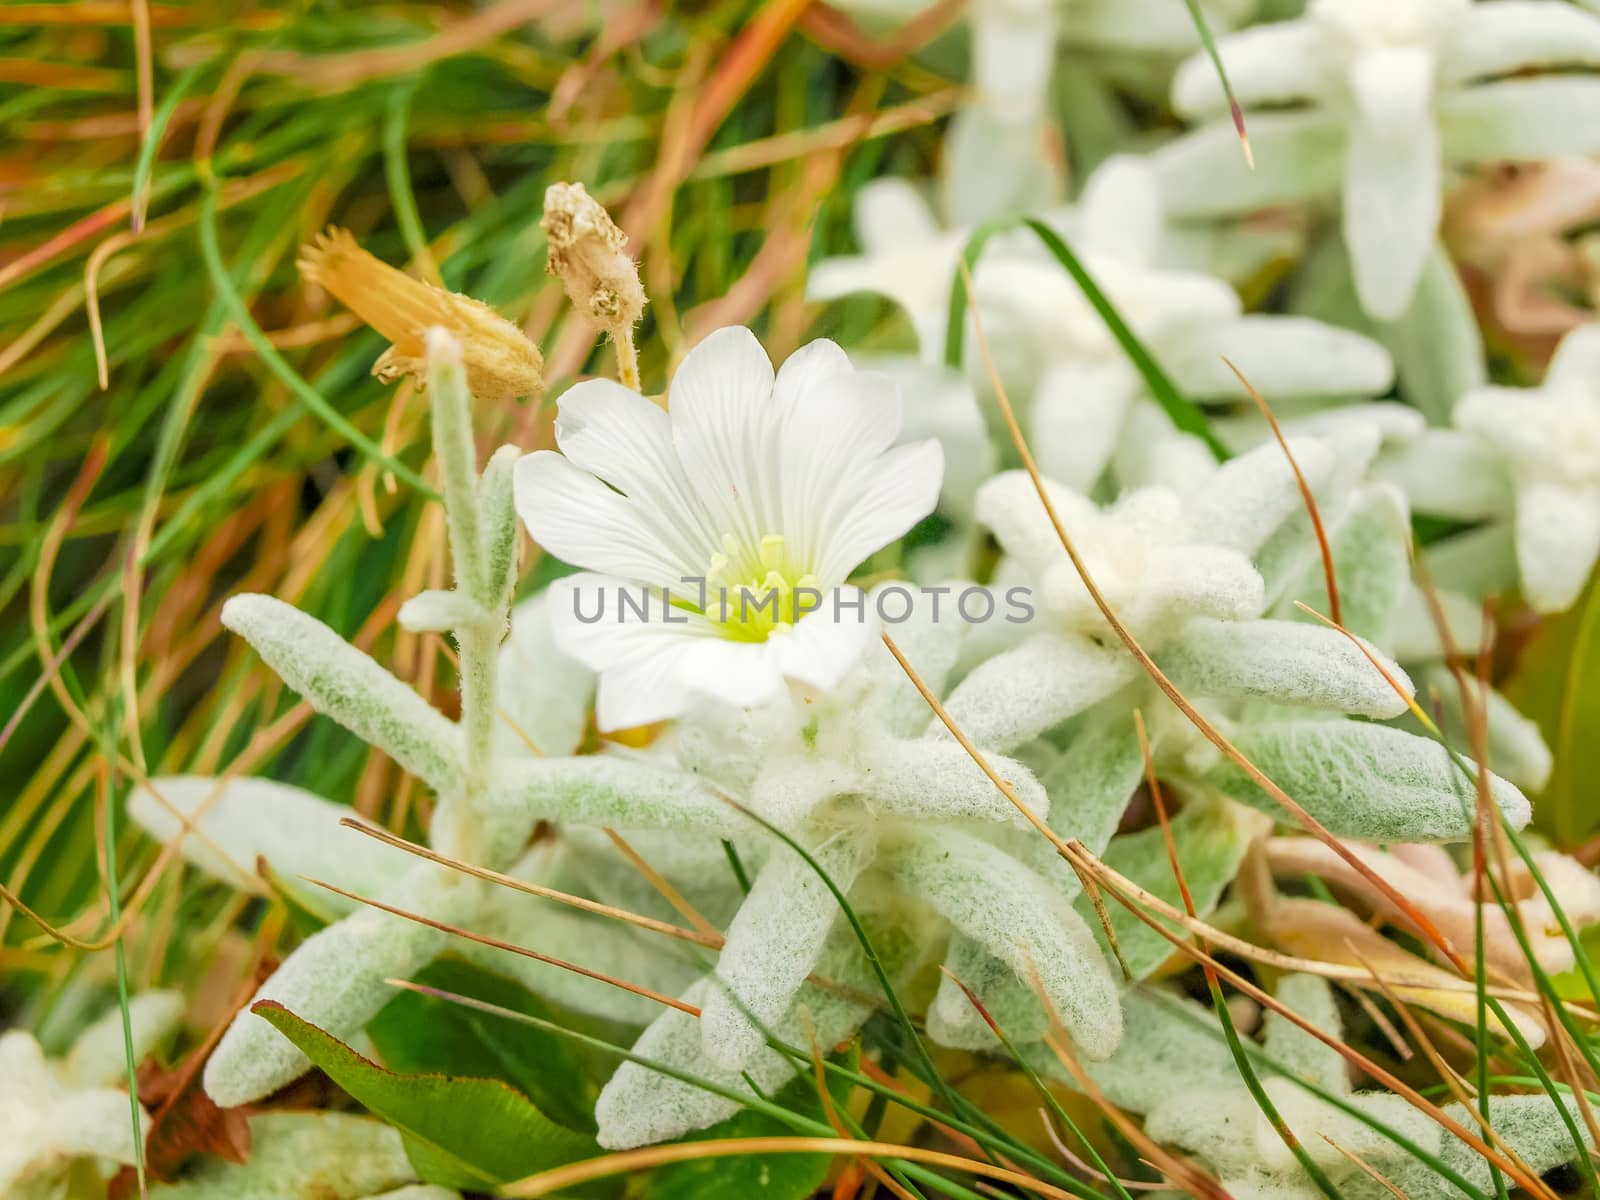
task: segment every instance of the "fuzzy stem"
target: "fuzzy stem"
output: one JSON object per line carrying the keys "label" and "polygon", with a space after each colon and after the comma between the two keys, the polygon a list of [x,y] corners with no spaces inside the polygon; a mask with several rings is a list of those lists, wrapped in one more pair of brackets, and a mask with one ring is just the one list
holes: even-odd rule
{"label": "fuzzy stem", "polygon": [[633,338],[633,326],[629,323],[623,323],[612,328],[609,332],[615,348],[617,360],[619,382],[625,387],[636,392],[641,392],[637,354]]}

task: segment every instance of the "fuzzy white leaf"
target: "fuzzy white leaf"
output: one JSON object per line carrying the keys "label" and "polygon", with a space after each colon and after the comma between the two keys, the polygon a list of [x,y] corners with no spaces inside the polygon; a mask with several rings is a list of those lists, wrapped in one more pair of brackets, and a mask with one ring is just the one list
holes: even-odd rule
{"label": "fuzzy white leaf", "polygon": [[[1225,622],[1196,617],[1184,625],[1182,634],[1157,655],[1160,665],[1179,687],[1186,693],[1233,699],[1251,699],[1374,717],[1394,717],[1406,710],[1406,698],[1396,693],[1377,666],[1347,636],[1324,626],[1284,620]],[[1369,643],[1365,649],[1409,695],[1414,691],[1404,671]]]}
{"label": "fuzzy white leaf", "polygon": [[[123,1015],[120,1007],[113,1006],[81,1033],[74,1043],[62,1068],[63,1079],[73,1087],[110,1087],[126,1081],[128,1048],[125,1043]],[[135,994],[129,998],[127,1020],[134,1062],[140,1063],[181,1027],[186,1003],[181,992],[170,990],[155,990]]]}
{"label": "fuzzy white leaf", "polygon": [[[786,846],[774,850],[729,927],[717,964],[715,983],[706,996],[700,1021],[706,1057],[720,1066],[734,1071],[747,1065],[766,1043],[762,1028],[772,1029],[788,1010],[807,975],[813,970],[840,910],[837,899],[812,867]],[[846,830],[811,852],[837,888],[846,892],[871,859],[870,845]]]}
{"label": "fuzzy white leaf", "polygon": [[[1233,741],[1241,752],[1334,835],[1382,842],[1457,841],[1471,837],[1475,786],[1438,743],[1390,727],[1355,721],[1308,720],[1252,724],[1239,729]],[[1233,764],[1224,762],[1208,772],[1208,780],[1234,797],[1283,820],[1292,820]],[[1509,781],[1490,775],[1492,798],[1514,827],[1522,828],[1532,816],[1527,798]]]}
{"label": "fuzzy white leaf", "polygon": [[[1266,1052],[1282,1070],[1337,1095],[1346,1095],[1350,1089],[1349,1069],[1343,1056],[1272,1008],[1263,1014],[1263,1035]],[[1319,1029],[1336,1037],[1342,1037],[1342,1027],[1332,987],[1321,977],[1298,973],[1285,976],[1276,987],[1275,996],[1293,1012],[1309,1021]]]}
{"label": "fuzzy white leaf", "polygon": [[414,633],[433,632],[443,633],[474,624],[483,625],[489,618],[488,613],[464,593],[452,590],[426,590],[412,597],[403,604],[395,617],[402,628]]}
{"label": "fuzzy white leaf", "polygon": [[251,1152],[248,1164],[236,1165],[215,1157],[204,1157],[178,1183],[153,1186],[149,1195],[158,1200],[307,1200],[356,1200],[383,1192],[384,1200],[443,1200],[458,1194],[447,1189],[422,1187],[391,1190],[416,1179],[398,1130],[376,1119],[341,1112],[261,1112],[250,1118]]}
{"label": "fuzzy white leaf", "polygon": [[[885,739],[866,746],[857,764],[862,774],[859,790],[882,814],[929,821],[986,821],[1027,827],[1029,822],[963,748],[954,742],[892,741]],[[1049,816],[1049,800],[1042,785],[1024,765],[1002,755],[985,756],[990,767],[1012,787],[1019,800],[1032,812],[1042,817]]]}
{"label": "fuzzy white leaf", "polygon": [[441,793],[458,794],[462,787],[460,736],[457,728],[417,694],[364,653],[347,643],[322,622],[272,597],[263,595],[237,595],[228,600],[222,610],[223,624],[249,641],[265,661],[291,686],[316,708],[394,758],[398,764]]}
{"label": "fuzzy white leaf", "polygon": [[[275,1000],[308,1022],[343,1040],[353,1036],[395,993],[385,979],[410,977],[440,952],[449,939],[445,932],[366,906],[311,936],[292,952],[249,1001]],[[206,1064],[203,1086],[218,1106],[227,1107],[254,1101],[289,1083],[310,1068],[310,1062],[299,1049],[246,1005],[237,1015]],[[469,922],[481,903],[482,883],[424,862],[393,883],[378,899],[447,923]]]}
{"label": "fuzzy white leaf", "polygon": [[1042,1039],[1050,1030],[1049,1014],[1029,983],[982,945],[960,934],[952,936],[946,962],[947,973],[941,973],[937,991],[927,1013],[927,1032],[936,1043],[959,1049],[991,1051],[1001,1049],[1000,1041],[956,979],[975,995],[1007,1039],[1016,1047]]}
{"label": "fuzzy white leaf", "polygon": [[748,821],[687,774],[668,769],[662,760],[636,760],[618,753],[572,758],[543,758],[497,764],[485,806],[524,813],[544,819],[629,829],[678,829],[731,837],[749,828]]}
{"label": "fuzzy white leaf", "polygon": [[[1050,729],[1111,694],[1136,676],[1139,667],[1120,645],[1106,646],[1085,635],[1041,633],[975,667],[947,698],[945,706],[954,723],[979,746],[1006,751]],[[930,737],[951,737],[937,717],[929,727]]]}
{"label": "fuzzy white leaf", "polygon": [[1052,799],[1051,826],[1061,836],[1079,839],[1092,853],[1101,854],[1111,839],[1144,774],[1144,761],[1131,711],[1114,711],[1116,706],[1108,705],[1105,710],[1090,717],[1043,780]]}
{"label": "fuzzy white leaf", "polygon": [[[352,810],[290,785],[257,778],[218,779],[195,776],[156,777],[133,791],[129,799],[129,815],[152,836],[170,844],[182,834],[184,817],[193,820],[198,830],[183,837],[181,852],[185,859],[214,877],[244,891],[260,892],[262,885],[256,873],[257,858],[264,859],[275,873],[288,879],[305,874],[363,894],[374,894],[411,864],[411,857],[356,831],[341,827],[340,821],[353,815]],[[327,902],[343,911],[349,903],[329,893]]]}
{"label": "fuzzy white leaf", "polygon": [[1086,1056],[1100,1060],[1113,1053],[1122,1033],[1121,1013],[1112,976],[1090,932],[1057,889],[993,845],[954,830],[907,831],[891,849],[885,848],[879,862],[903,887],[921,897],[956,928],[1006,962],[1019,975],[1037,982]]}

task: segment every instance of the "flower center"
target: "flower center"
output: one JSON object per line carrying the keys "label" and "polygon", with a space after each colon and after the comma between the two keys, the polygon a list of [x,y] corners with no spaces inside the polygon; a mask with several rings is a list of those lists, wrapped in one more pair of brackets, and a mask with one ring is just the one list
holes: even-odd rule
{"label": "flower center", "polygon": [[727,533],[722,539],[723,551],[713,556],[706,573],[705,614],[721,625],[727,638],[760,643],[776,632],[785,631],[823,603],[818,576],[789,558],[783,534],[765,534],[753,548]]}

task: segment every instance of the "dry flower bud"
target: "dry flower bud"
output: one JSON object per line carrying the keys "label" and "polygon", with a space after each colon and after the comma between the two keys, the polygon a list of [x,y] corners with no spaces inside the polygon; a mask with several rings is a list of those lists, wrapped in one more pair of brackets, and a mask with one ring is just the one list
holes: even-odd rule
{"label": "dry flower bud", "polygon": [[514,323],[510,322],[483,303],[412,278],[362,249],[347,230],[331,227],[302,249],[298,264],[303,276],[335,296],[392,344],[374,364],[373,374],[385,382],[410,374],[420,385],[426,382],[425,340],[428,329],[437,325],[449,331],[461,342],[469,390],[485,401],[502,402],[543,392],[541,352]]}
{"label": "dry flower bud", "polygon": [[588,194],[583,183],[556,183],[547,188],[542,223],[548,242],[548,273],[560,277],[574,306],[609,331],[635,325],[642,315],[646,300],[635,263],[626,252],[627,238],[603,207]]}

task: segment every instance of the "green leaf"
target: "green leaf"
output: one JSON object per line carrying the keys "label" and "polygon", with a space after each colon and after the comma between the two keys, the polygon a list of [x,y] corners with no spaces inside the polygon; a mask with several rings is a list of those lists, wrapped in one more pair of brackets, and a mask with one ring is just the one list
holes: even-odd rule
{"label": "green leaf", "polygon": [[1600,740],[1587,733],[1600,727],[1600,583],[1592,581],[1579,601],[1564,614],[1544,620],[1525,644],[1515,673],[1501,690],[1520,711],[1537,723],[1554,756],[1554,770],[1536,810],[1538,825],[1562,847],[1571,848],[1593,833],[1600,822],[1600,811],[1592,804],[1592,781],[1600,770]]}
{"label": "green leaf", "polygon": [[[1199,802],[1190,805],[1171,820],[1171,832],[1186,881],[1200,917],[1208,915],[1234,877],[1253,836],[1260,832],[1260,817],[1250,821],[1249,814],[1222,803]],[[1181,899],[1160,825],[1112,838],[1103,858],[1107,865],[1177,907]],[[1106,907],[1123,959],[1135,979],[1144,979],[1174,953],[1171,943],[1119,904]],[[1104,931],[1088,895],[1080,895],[1073,904],[1102,944],[1107,945]]]}
{"label": "green leaf", "polygon": [[[821,1186],[828,1171],[831,1156],[820,1154],[756,1154],[724,1158],[691,1160],[658,1168],[651,1176],[640,1200],[745,1200],[757,1196],[765,1200],[806,1200]],[[747,1109],[684,1140],[690,1141],[793,1135],[794,1129],[768,1115]],[[820,1118],[823,1114],[809,1073],[792,1081],[775,1099],[786,1108]],[[835,1104],[844,1103],[835,1077]]]}
{"label": "green leaf", "polygon": [[[370,1021],[366,1031],[388,1069],[409,1074],[438,1073],[500,1079],[529,1097],[542,1112],[568,1128],[589,1134],[594,1130],[593,1105],[597,1090],[569,1041],[534,1027],[514,1025],[493,1016],[440,998],[402,990]],[[447,992],[473,997],[507,1009],[547,1019],[552,1015],[547,1005],[515,981],[475,965],[453,958],[432,963],[417,976],[417,981]]]}
{"label": "green leaf", "polygon": [[425,1182],[481,1191],[598,1153],[594,1140],[553,1123],[528,1098],[500,1080],[428,1074],[404,1075],[391,1073],[355,1053],[351,1048],[273,1001],[261,1001],[250,1010],[274,1026],[352,1097],[400,1130],[408,1156]]}

